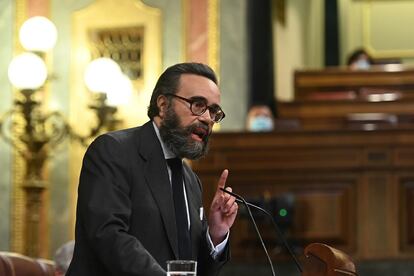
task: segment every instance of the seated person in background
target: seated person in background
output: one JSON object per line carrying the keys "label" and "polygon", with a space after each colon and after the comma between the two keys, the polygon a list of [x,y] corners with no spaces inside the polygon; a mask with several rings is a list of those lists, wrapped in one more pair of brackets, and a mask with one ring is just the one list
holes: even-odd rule
{"label": "seated person in background", "polygon": [[368,70],[374,62],[372,58],[363,48],[359,48],[350,54],[347,60],[347,66],[352,70]]}
{"label": "seated person in background", "polygon": [[73,240],[66,243],[61,246],[56,250],[54,258],[55,266],[55,276],[61,276],[65,275],[71,261],[73,254],[75,241]]}
{"label": "seated person in background", "polygon": [[256,104],[251,106],[248,112],[247,119],[247,126],[246,126],[248,131],[257,132],[266,132],[273,131],[274,127],[274,118],[273,114],[271,110],[268,105],[262,104]]}

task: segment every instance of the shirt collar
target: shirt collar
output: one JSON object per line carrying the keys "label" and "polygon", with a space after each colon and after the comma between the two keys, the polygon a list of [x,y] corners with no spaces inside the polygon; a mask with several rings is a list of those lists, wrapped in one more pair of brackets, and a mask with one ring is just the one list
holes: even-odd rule
{"label": "shirt collar", "polygon": [[165,159],[175,158],[176,156],[164,143],[160,135],[159,130],[157,126],[153,120],[152,122],[153,126],[156,133],[157,137],[160,142]]}

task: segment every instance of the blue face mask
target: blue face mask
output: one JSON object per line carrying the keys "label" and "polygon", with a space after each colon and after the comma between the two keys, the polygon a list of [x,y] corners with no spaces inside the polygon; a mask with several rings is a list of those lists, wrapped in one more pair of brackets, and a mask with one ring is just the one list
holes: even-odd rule
{"label": "blue face mask", "polygon": [[358,60],[355,65],[356,68],[362,70],[366,70],[370,68],[370,63],[365,59],[360,59],[362,60]]}
{"label": "blue face mask", "polygon": [[259,116],[252,119],[249,126],[249,130],[255,132],[263,132],[272,131],[273,129],[273,122],[271,118],[264,116]]}

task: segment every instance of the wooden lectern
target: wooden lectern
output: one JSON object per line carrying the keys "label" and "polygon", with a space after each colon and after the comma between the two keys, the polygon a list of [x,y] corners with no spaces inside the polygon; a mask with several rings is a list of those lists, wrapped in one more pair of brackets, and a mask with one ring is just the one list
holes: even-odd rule
{"label": "wooden lectern", "polygon": [[355,276],[357,275],[354,263],[348,255],[341,251],[331,247],[325,244],[319,243],[312,243],[306,247],[304,253],[306,258],[305,258],[302,276]]}

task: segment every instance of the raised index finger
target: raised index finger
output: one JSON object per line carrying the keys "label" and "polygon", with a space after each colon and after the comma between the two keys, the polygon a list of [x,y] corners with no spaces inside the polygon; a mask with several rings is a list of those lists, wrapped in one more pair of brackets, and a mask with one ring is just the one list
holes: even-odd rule
{"label": "raised index finger", "polygon": [[224,169],[221,175],[217,185],[217,191],[221,191],[220,188],[224,188],[225,186],[228,175],[228,173],[229,173],[227,169]]}

